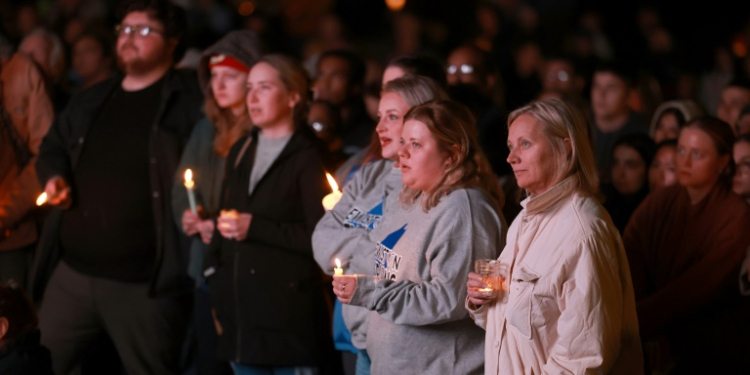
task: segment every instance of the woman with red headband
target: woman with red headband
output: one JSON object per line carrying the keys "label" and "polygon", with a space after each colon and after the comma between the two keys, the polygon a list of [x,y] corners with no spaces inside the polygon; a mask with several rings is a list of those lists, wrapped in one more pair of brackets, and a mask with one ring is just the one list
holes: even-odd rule
{"label": "woman with red headband", "polygon": [[[212,317],[208,289],[201,274],[204,256],[212,237],[218,212],[220,190],[225,168],[225,161],[231,147],[236,141],[248,133],[252,126],[245,103],[247,91],[246,84],[249,71],[261,56],[260,42],[254,32],[243,30],[232,32],[207,49],[203,54],[198,67],[198,77],[205,96],[205,116],[195,127],[183,153],[175,178],[172,206],[178,227],[190,238],[190,254],[187,273],[196,281],[194,313],[193,317],[195,348],[195,364],[199,373],[232,373],[227,363],[216,361],[214,354],[217,339]],[[184,183],[183,176],[187,169],[191,170],[194,183],[195,211],[191,208]]]}

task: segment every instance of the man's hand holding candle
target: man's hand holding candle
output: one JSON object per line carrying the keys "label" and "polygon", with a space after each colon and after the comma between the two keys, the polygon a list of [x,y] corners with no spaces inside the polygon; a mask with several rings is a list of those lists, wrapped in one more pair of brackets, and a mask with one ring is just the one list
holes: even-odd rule
{"label": "man's hand holding candle", "polygon": [[190,209],[184,211],[181,219],[184,233],[188,236],[193,236],[199,232],[198,225],[200,221],[200,217]]}
{"label": "man's hand holding candle", "polygon": [[217,221],[217,227],[222,236],[228,239],[234,239],[238,241],[242,241],[247,237],[247,233],[252,219],[252,215],[248,213],[239,213],[235,210],[227,210],[229,211],[222,210],[220,216]]}
{"label": "man's hand holding candle", "polygon": [[199,233],[200,233],[201,239],[206,245],[210,244],[214,231],[215,226],[213,219],[209,219],[198,222],[196,226]]}
{"label": "man's hand holding candle", "polygon": [[47,204],[60,207],[66,209],[70,207],[72,203],[72,196],[71,189],[67,182],[60,176],[54,176],[47,181],[44,191],[47,195]]}

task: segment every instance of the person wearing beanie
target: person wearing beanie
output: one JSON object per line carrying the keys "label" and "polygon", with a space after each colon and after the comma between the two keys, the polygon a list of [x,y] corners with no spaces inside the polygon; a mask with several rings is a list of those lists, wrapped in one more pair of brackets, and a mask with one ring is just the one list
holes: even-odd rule
{"label": "person wearing beanie", "polygon": [[[201,276],[204,256],[213,235],[218,214],[219,198],[227,154],[234,143],[249,132],[252,126],[245,102],[247,90],[246,85],[249,70],[258,60],[262,54],[259,40],[254,32],[247,30],[232,31],[206,50],[202,55],[198,69],[198,78],[204,94],[205,117],[196,124],[184,151],[174,179],[172,207],[176,224],[190,239],[189,262],[187,272],[196,282],[193,318],[194,364],[199,373],[222,374],[231,371],[228,363],[216,360],[214,356],[217,339],[212,317],[208,287]],[[189,168],[193,175],[196,212],[191,209],[184,182],[184,174]]]}

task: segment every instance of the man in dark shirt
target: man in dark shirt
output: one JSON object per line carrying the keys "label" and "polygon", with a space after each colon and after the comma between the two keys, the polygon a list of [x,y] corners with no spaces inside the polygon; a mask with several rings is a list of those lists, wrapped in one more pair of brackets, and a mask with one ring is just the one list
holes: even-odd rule
{"label": "man in dark shirt", "polygon": [[39,249],[40,255],[35,265],[31,289],[35,296],[44,291],[40,313],[42,343],[51,350],[55,374],[66,374],[74,369],[81,354],[103,332],[111,337],[128,374],[175,374],[190,311],[190,283],[186,273],[186,254],[182,253],[170,208],[170,190],[183,147],[200,115],[202,99],[194,74],[172,70],[185,21],[183,11],[166,1],[128,0],[120,6],[116,57],[125,75],[105,81],[78,95],[58,117],[42,144],[37,165],[38,176],[53,207]]}
{"label": "man in dark shirt", "polygon": [[632,87],[632,80],[626,69],[616,64],[604,64],[597,67],[592,78],[591,99],[593,122],[591,129],[592,146],[601,181],[606,182],[610,181],[611,155],[613,146],[618,139],[625,134],[638,133],[647,134],[648,131],[641,116],[629,109],[628,102]]}

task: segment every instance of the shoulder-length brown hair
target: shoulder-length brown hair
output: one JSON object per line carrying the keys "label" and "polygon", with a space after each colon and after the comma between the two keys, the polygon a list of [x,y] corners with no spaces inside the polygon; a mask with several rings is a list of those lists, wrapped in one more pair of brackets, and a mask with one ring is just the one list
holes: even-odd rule
{"label": "shoulder-length brown hair", "polygon": [[[580,112],[575,107],[557,99],[550,99],[546,100],[535,101],[512,112],[508,119],[508,129],[520,115],[528,115],[537,120],[542,127],[542,131],[550,145],[555,156],[556,170],[557,175],[554,181],[559,182],[570,176],[577,176],[578,190],[593,195],[598,191],[599,183],[599,178],[588,134],[586,121]],[[569,139],[572,147],[569,155],[565,139]]]}
{"label": "shoulder-length brown hair", "polygon": [[449,100],[436,100],[412,108],[405,116],[404,122],[411,120],[419,121],[426,126],[437,143],[439,151],[448,156],[451,161],[438,183],[436,188],[431,191],[420,191],[411,189],[405,186],[401,193],[401,201],[406,205],[411,206],[420,195],[424,194],[422,201],[422,209],[426,212],[439,204],[441,198],[460,188],[468,188],[473,187],[482,189],[490,196],[499,214],[504,203],[504,197],[497,178],[493,173],[489,163],[479,146],[475,120],[469,109],[459,103]]}
{"label": "shoulder-length brown hair", "polygon": [[221,108],[216,101],[210,84],[206,86],[204,104],[207,118],[212,122],[215,128],[216,132],[213,143],[214,154],[224,157],[227,156],[232,145],[253,127],[244,103],[242,104],[245,108],[239,116],[234,115],[230,108]]}

